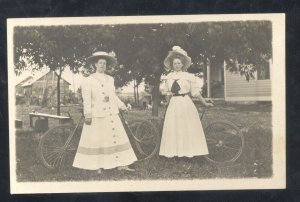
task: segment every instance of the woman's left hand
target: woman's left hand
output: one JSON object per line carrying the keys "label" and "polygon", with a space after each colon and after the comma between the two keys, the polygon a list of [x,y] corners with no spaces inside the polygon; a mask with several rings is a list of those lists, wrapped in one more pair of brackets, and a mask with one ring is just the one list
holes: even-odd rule
{"label": "woman's left hand", "polygon": [[211,103],[206,103],[205,106],[208,107],[212,107],[215,106]]}
{"label": "woman's left hand", "polygon": [[123,106],[119,109],[124,112],[128,112],[128,108],[125,106]]}

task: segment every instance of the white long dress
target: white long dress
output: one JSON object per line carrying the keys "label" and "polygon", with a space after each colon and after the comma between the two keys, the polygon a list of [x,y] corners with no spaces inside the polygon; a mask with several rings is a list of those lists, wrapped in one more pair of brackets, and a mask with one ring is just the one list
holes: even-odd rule
{"label": "white long dress", "polygon": [[114,82],[113,78],[107,75],[97,73],[85,79],[82,85],[82,91],[85,117],[93,118],[91,125],[84,124],[79,145],[73,164],[74,167],[90,170],[96,170],[100,168],[109,169],[121,166],[131,165],[137,159],[133,150],[121,121],[118,115],[118,108],[124,105],[118,98],[115,93]]}
{"label": "white long dress", "polygon": [[[170,157],[178,156],[179,157],[184,157],[182,156],[190,157],[202,155],[208,155],[208,150],[207,145],[199,115],[197,110],[189,95],[184,96],[172,96],[167,109],[164,122],[161,142],[159,154],[163,156]],[[180,87],[179,94],[190,94],[196,98],[200,93],[200,85],[198,85],[196,77],[192,74],[185,72],[170,72],[165,78],[160,86],[160,90],[163,94],[168,95],[172,95],[171,88],[174,81],[176,80]]]}

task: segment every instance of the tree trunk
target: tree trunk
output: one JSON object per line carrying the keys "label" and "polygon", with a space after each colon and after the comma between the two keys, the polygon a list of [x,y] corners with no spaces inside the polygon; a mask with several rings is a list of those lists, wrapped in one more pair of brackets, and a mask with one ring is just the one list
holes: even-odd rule
{"label": "tree trunk", "polygon": [[211,93],[212,90],[211,84],[212,85],[211,79],[212,81],[211,76],[211,62],[209,58],[207,62],[208,63],[207,66],[207,96],[209,99],[212,95],[212,91]]}
{"label": "tree trunk", "polygon": [[207,58],[208,57],[204,56],[203,67],[203,78],[205,84],[207,81]]}
{"label": "tree trunk", "polygon": [[133,81],[134,94],[134,98],[135,106],[137,104],[136,93],[136,83],[134,79]]}
{"label": "tree trunk", "polygon": [[208,57],[204,56],[203,67],[203,81],[204,83],[203,94],[206,98],[207,96],[207,91],[208,93],[207,84],[207,58]]}
{"label": "tree trunk", "polygon": [[43,95],[41,104],[43,108],[44,107],[47,106],[48,100],[48,83],[49,79],[47,78],[47,74],[45,77],[45,84],[43,88]]}
{"label": "tree trunk", "polygon": [[137,83],[136,88],[136,94],[137,104],[139,107],[140,102],[139,104],[139,92],[138,87],[139,85]]}
{"label": "tree trunk", "polygon": [[60,83],[62,71],[60,71],[59,75],[58,73],[57,84],[57,115],[60,115]]}
{"label": "tree trunk", "polygon": [[153,105],[152,110],[152,116],[158,116],[159,107],[160,99],[160,94],[159,90],[160,82],[160,78],[161,74],[156,74],[155,77],[154,82],[154,86],[152,92]]}

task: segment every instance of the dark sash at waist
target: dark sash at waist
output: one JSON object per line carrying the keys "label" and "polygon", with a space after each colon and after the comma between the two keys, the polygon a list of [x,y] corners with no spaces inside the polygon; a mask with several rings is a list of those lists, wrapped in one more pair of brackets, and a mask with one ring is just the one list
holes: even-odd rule
{"label": "dark sash at waist", "polygon": [[176,96],[174,97],[179,96],[185,97],[183,96],[188,95],[190,94],[188,93],[184,93],[186,94],[174,94],[171,96]]}

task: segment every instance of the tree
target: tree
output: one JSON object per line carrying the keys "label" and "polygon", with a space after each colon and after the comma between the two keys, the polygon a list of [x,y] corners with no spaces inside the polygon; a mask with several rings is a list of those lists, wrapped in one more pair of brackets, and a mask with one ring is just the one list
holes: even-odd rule
{"label": "tree", "polygon": [[[92,68],[85,64],[85,59],[96,49],[100,49],[106,51],[114,51],[117,55],[119,64],[116,68],[108,70],[110,75],[115,76],[116,88],[127,84],[131,81],[135,80],[138,86],[143,80],[152,87],[152,93],[153,103],[152,114],[157,116],[160,96],[159,89],[160,78],[164,71],[163,60],[167,56],[168,52],[174,45],[178,45],[185,49],[192,58],[194,63],[189,70],[194,73],[200,71],[200,64],[203,64],[203,70],[206,71],[206,66],[208,61],[217,66],[226,61],[230,71],[239,71],[248,81],[255,70],[260,67],[259,63],[262,55],[267,58],[271,58],[271,42],[272,38],[271,33],[271,23],[267,21],[250,21],[244,22],[212,22],[190,23],[164,24],[160,23],[152,24],[104,25],[94,25],[31,27],[16,27],[14,31],[15,71],[19,73],[25,65],[22,62],[22,58],[27,57],[36,64],[38,64],[37,69],[45,65],[53,71],[58,71],[59,78],[57,85],[58,92],[59,90],[59,82],[62,73],[66,67],[70,67],[74,72],[78,72],[83,66],[86,72],[91,73]],[[59,91],[58,93],[58,105],[57,113],[60,113],[59,105],[60,106]],[[239,66],[234,63],[238,61]]]}
{"label": "tree", "polygon": [[[162,24],[116,25],[112,31],[115,39],[111,45],[118,54],[119,63],[123,65],[122,72],[117,69],[113,74],[119,78],[125,78],[125,72],[128,80],[137,79],[137,84],[144,79],[145,82],[153,87],[152,93],[153,103],[152,114],[157,116],[160,96],[159,91],[160,78],[164,71],[163,61],[169,51],[174,45],[178,45],[185,49],[192,58],[194,63],[189,71],[196,73],[200,71],[200,65],[202,62],[205,72],[208,61],[210,61],[212,68],[221,65],[225,60],[228,64],[229,71],[240,71],[241,75],[245,75],[246,80],[250,79],[252,73],[259,67],[260,55],[265,54],[271,57],[271,23],[266,21],[249,21],[245,22],[217,22]],[[243,68],[250,64],[254,64],[256,68],[249,69]],[[240,66],[237,66],[231,61],[239,61]]]}
{"label": "tree", "polygon": [[16,69],[23,71],[22,70],[23,66],[19,65],[20,59],[23,57],[29,58],[30,62],[37,64],[37,68],[40,68],[45,65],[49,67],[51,71],[58,71],[57,88],[57,114],[60,115],[60,81],[62,73],[67,65],[74,65],[72,61],[73,57],[73,52],[69,49],[72,42],[67,35],[68,28],[64,28],[63,32],[61,27],[47,27],[25,28],[17,27],[14,31],[14,45],[15,49],[14,50]]}
{"label": "tree", "polygon": [[[197,24],[193,24],[193,27],[186,42],[187,44],[188,50],[195,62],[202,62],[204,66],[203,70],[206,71],[207,61],[208,61],[217,66],[222,64],[225,60],[230,71],[238,71],[248,80],[252,77],[254,72],[261,67],[261,57],[264,56],[269,60],[272,56],[272,26],[270,21],[248,21],[244,22],[240,21],[238,22],[213,22]],[[238,65],[234,64],[238,60]]]}
{"label": "tree", "polygon": [[91,49],[95,48],[95,46],[101,45],[101,41],[99,41],[100,44],[94,42],[100,37],[103,41],[112,38],[108,32],[107,26],[92,27],[93,29],[91,33],[89,27],[77,26],[40,26],[38,27],[16,27],[14,31],[14,54],[15,72],[19,73],[23,71],[25,67],[23,60],[25,58],[33,64],[35,64],[34,69],[38,69],[44,66],[48,66],[51,71],[58,71],[57,88],[57,114],[60,115],[60,82],[62,73],[67,66],[75,73],[79,71],[79,68],[85,65],[85,58],[92,52]]}

